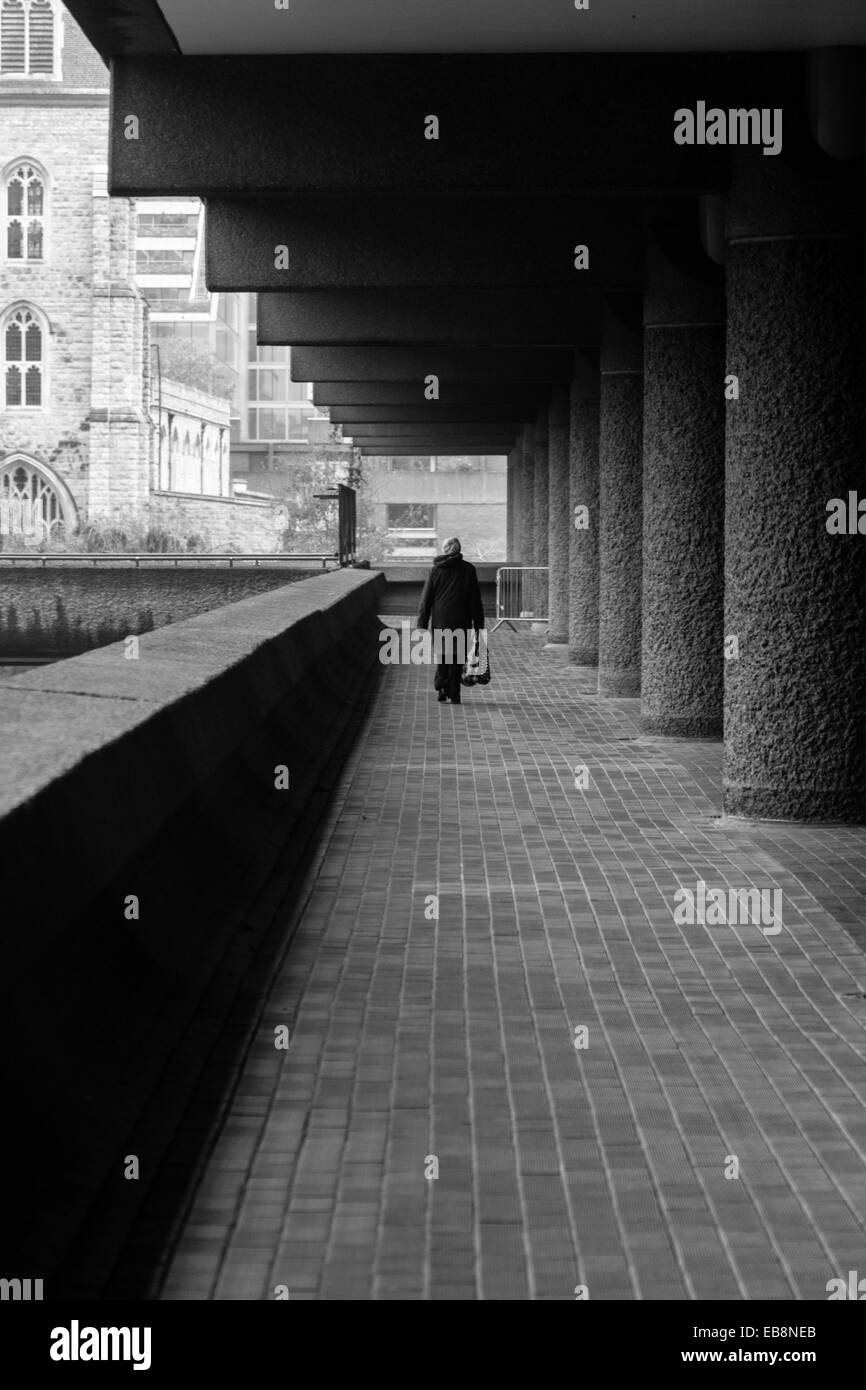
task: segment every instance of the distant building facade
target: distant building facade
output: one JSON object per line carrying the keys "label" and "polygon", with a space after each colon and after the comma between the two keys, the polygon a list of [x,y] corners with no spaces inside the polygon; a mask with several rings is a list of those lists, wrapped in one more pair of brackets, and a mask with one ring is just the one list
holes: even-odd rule
{"label": "distant building facade", "polygon": [[495,456],[455,457],[419,457],[368,457],[363,461],[364,488],[363,507],[381,538],[384,558],[403,562],[430,561],[448,537],[456,535],[461,539],[464,553],[469,560],[504,560],[506,555],[506,501],[507,459]]}
{"label": "distant building facade", "polygon": [[133,205],[107,197],[106,171],[107,71],[56,0],[0,0],[0,345],[2,349],[0,392],[0,532],[4,539],[36,540],[59,527],[74,529],[80,519],[146,504],[149,487],[149,381],[146,302],[134,283]]}
{"label": "distant building facade", "polygon": [[[0,546],[8,550],[30,547],[103,518],[146,518],[161,495],[181,532],[187,524],[182,498],[201,494],[220,501],[213,530],[222,539],[231,532],[230,400],[175,382],[161,371],[159,352],[153,352],[151,316],[157,341],[173,318],[203,314],[217,322],[210,336],[230,363],[235,343],[235,375],[239,377],[239,326],[218,319],[218,307],[202,289],[200,257],[200,207],[179,215],[107,195],[108,71],[58,0],[0,0],[0,471]],[[274,505],[247,498],[237,511],[239,541],[245,546],[275,549]],[[188,268],[186,300],[175,285],[161,283],[169,273]],[[191,513],[188,525],[202,532],[202,508]],[[229,296],[228,315],[239,309]]]}

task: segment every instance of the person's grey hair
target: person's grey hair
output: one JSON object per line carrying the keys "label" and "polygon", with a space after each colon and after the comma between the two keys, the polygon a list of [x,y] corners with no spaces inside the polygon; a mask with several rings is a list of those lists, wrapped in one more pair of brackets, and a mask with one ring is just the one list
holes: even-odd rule
{"label": "person's grey hair", "polygon": [[461,552],[461,543],[458,537],[451,537],[444,542],[443,551],[445,555]]}

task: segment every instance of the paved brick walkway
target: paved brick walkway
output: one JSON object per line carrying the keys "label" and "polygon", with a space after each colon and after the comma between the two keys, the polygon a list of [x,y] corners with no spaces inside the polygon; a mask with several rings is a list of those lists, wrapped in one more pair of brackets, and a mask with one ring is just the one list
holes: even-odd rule
{"label": "paved brick walkway", "polygon": [[[826,1298],[826,1282],[866,1266],[866,998],[846,997],[866,988],[866,829],[749,827],[719,820],[720,744],[645,740],[637,729],[638,701],[599,701],[590,675],[541,652],[541,639],[501,629],[491,641],[493,683],[455,708],[435,704],[429,670],[391,667],[386,673],[328,813],[324,849],[284,930],[294,938],[262,999],[261,1016],[225,1116],[164,1272],[162,1298],[266,1299],[282,1284],[293,1298],[573,1298],[583,1284],[591,1299]],[[754,925],[677,925],[674,893],[703,879],[710,887],[780,889],[783,929],[771,936]],[[289,1024],[291,1047],[275,1049],[274,1029]],[[588,787],[574,787],[578,764],[588,768]],[[577,1028],[587,1028],[586,1047],[574,1048]]]}

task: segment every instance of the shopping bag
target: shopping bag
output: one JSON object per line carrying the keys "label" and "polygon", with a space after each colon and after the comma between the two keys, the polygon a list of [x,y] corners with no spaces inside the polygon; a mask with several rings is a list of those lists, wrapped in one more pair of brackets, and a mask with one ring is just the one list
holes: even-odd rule
{"label": "shopping bag", "polygon": [[469,686],[489,684],[491,678],[488,645],[488,635],[486,629],[474,630],[469,649],[461,678],[462,684]]}

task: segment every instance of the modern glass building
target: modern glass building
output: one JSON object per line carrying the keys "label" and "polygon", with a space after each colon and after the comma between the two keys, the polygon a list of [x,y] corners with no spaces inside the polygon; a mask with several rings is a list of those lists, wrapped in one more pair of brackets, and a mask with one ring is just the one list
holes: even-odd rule
{"label": "modern glass building", "polygon": [[[252,294],[208,293],[204,277],[204,208],[198,199],[137,199],[136,279],[150,306],[151,340],[156,350],[156,370],[162,354],[170,361],[177,376],[179,357],[183,359],[192,379],[204,389],[229,394],[232,410],[232,436],[234,444],[307,444],[321,441],[329,416],[313,404],[310,384],[290,380],[290,347],[259,347],[256,342],[256,297]],[[188,343],[189,352],[180,351],[178,343]]]}

